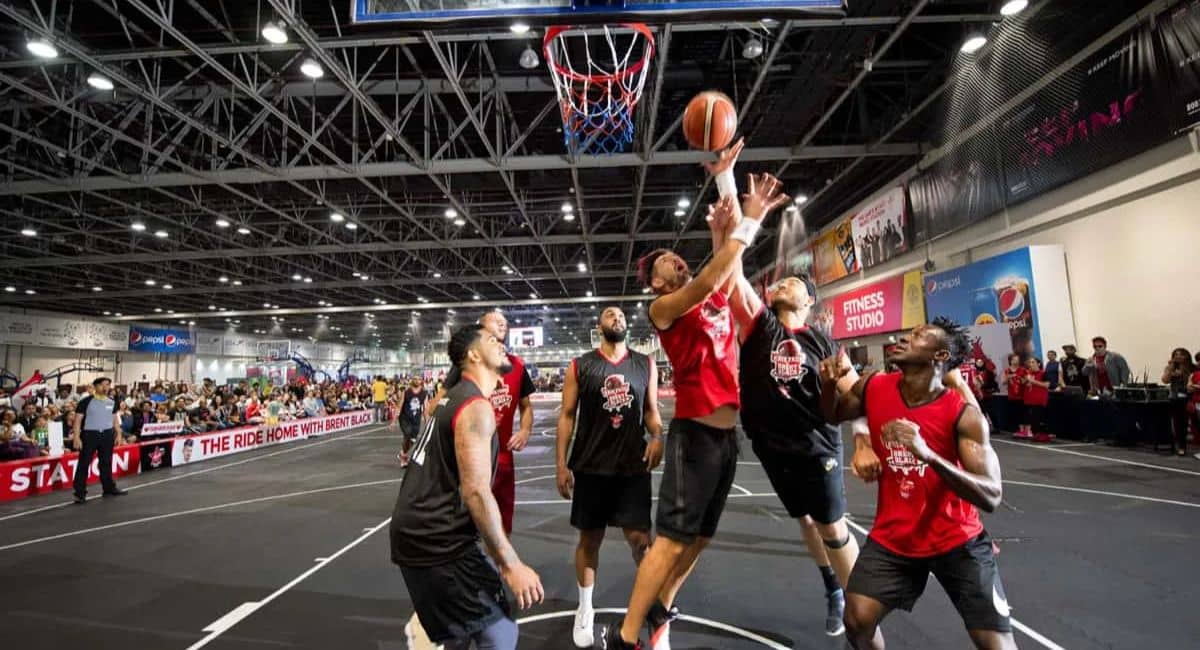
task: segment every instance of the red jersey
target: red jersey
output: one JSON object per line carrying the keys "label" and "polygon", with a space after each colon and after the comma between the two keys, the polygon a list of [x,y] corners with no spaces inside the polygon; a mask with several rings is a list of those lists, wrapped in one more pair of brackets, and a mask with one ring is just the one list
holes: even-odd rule
{"label": "red jersey", "polygon": [[1006,369],[1007,383],[1007,394],[1009,400],[1019,401],[1023,401],[1023,392],[1025,387],[1021,379],[1029,372],[1027,368],[1020,367],[1015,370],[1011,368]]}
{"label": "red jersey", "polygon": [[954,493],[938,474],[900,445],[883,441],[882,426],[894,420],[904,418],[918,424],[922,438],[933,452],[960,466],[956,425],[966,405],[962,397],[954,390],[946,390],[932,402],[913,408],[907,405],[900,391],[901,372],[873,375],[866,383],[863,400],[869,425],[872,447],[881,461],[876,518],[869,536],[886,549],[901,556],[919,558],[940,555],[960,546],[981,533],[983,528],[975,507]]}
{"label": "red jersey", "polygon": [[[1024,386],[1022,398],[1025,405],[1036,406],[1047,406],[1049,399],[1049,388],[1031,384]],[[1027,371],[1025,375],[1038,382],[1045,381],[1045,371],[1038,371],[1035,373],[1031,371]]]}
{"label": "red jersey", "polygon": [[501,383],[492,394],[490,398],[496,421],[498,443],[500,451],[497,462],[512,465],[513,457],[507,446],[512,436],[515,416],[520,400],[534,392],[532,381],[529,377],[522,359],[518,356],[508,353],[507,357],[512,365],[512,370],[501,378]]}
{"label": "red jersey", "polygon": [[1098,391],[1112,390],[1113,386],[1110,378],[1108,374],[1104,356],[1096,355],[1093,359],[1096,368],[1097,388]]}
{"label": "red jersey", "polygon": [[967,385],[973,392],[977,399],[981,399],[983,395],[981,388],[978,384],[977,379],[979,379],[979,373],[973,362],[967,361],[962,364],[959,368],[960,373]]}
{"label": "red jersey", "polygon": [[[1200,385],[1200,370],[1196,370],[1191,376],[1190,381],[1193,384]],[[1194,404],[1200,404],[1200,392],[1190,393],[1190,402]]]}
{"label": "red jersey", "polygon": [[725,295],[715,291],[709,298],[680,317],[666,330],[657,330],[662,346],[672,365],[676,395],[675,417],[686,419],[706,416],[725,405],[740,408],[735,334],[730,306]]}

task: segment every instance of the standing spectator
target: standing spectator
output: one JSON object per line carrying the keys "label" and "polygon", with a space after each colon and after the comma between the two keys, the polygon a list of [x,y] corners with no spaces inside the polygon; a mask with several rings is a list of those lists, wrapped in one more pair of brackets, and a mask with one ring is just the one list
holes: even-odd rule
{"label": "standing spectator", "polygon": [[53,405],[54,401],[48,393],[47,387],[43,386],[39,387],[30,401],[38,408],[45,408]]}
{"label": "standing spectator", "polygon": [[1047,352],[1047,360],[1044,371],[1046,381],[1049,385],[1048,387],[1050,391],[1055,391],[1059,390],[1062,383],[1062,370],[1055,350],[1051,350]]}
{"label": "standing spectator", "polygon": [[1196,369],[1189,351],[1184,348],[1176,348],[1172,353],[1170,361],[1164,369],[1161,382],[1169,386],[1169,405],[1173,434],[1173,446],[1177,456],[1185,456],[1187,452],[1188,424],[1188,409],[1189,401],[1188,382]]}
{"label": "standing spectator", "polygon": [[375,377],[374,382],[371,387],[374,407],[375,409],[377,422],[387,422],[387,405],[386,407],[388,387],[382,375]]}
{"label": "standing spectator", "polygon": [[1088,361],[1077,355],[1076,346],[1072,344],[1063,345],[1064,358],[1060,362],[1062,378],[1062,386],[1079,388],[1083,393],[1087,393],[1089,388],[1087,378],[1084,369]]}
{"label": "standing spectator", "polygon": [[[1192,427],[1194,435],[1200,437],[1200,352],[1197,352],[1194,359],[1194,371],[1189,379],[1186,387],[1190,397],[1189,406],[1189,410],[1191,414]],[[1196,453],[1195,456],[1200,461],[1200,453]]]}
{"label": "standing spectator", "polygon": [[1008,364],[1004,371],[1002,379],[1007,391],[1008,405],[1005,421],[1006,430],[1022,433],[1023,427],[1019,428],[1025,410],[1022,391],[1024,387],[1023,380],[1026,369],[1021,367],[1019,354],[1013,353],[1008,356]]}
{"label": "standing spectator", "polygon": [[402,396],[398,418],[400,428],[402,435],[402,451],[398,457],[402,468],[407,467],[409,462],[409,452],[412,443],[418,435],[422,415],[429,397],[423,388],[423,384],[418,378],[414,378]]}
{"label": "standing spectator", "polygon": [[1118,353],[1108,350],[1106,338],[1098,336],[1093,339],[1094,356],[1086,362],[1084,369],[1085,374],[1089,377],[1091,394],[1100,395],[1111,395],[1114,388],[1126,385],[1130,382],[1131,373],[1127,363],[1123,356]]}
{"label": "standing spectator", "polygon": [[1027,371],[1021,379],[1023,385],[1022,400],[1026,409],[1026,417],[1022,426],[1022,432],[1013,436],[1021,438],[1031,438],[1037,442],[1050,442],[1053,438],[1046,430],[1045,414],[1049,399],[1049,382],[1038,358],[1032,356],[1026,363]]}
{"label": "standing spectator", "polygon": [[74,480],[74,499],[76,504],[86,504],[86,498],[88,471],[94,454],[99,453],[99,470],[104,496],[119,496],[127,493],[118,488],[112,476],[112,463],[113,449],[120,440],[120,421],[117,415],[116,403],[109,395],[111,380],[105,377],[99,377],[93,381],[93,393],[82,400],[72,423],[72,441],[76,449],[82,450],[77,462]]}

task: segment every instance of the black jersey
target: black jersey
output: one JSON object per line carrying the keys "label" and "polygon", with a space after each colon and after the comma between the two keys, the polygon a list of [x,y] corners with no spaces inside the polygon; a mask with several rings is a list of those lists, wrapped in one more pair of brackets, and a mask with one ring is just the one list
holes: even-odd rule
{"label": "black jersey", "polygon": [[650,376],[650,359],[646,355],[630,350],[618,362],[610,360],[595,350],[576,359],[573,364],[578,388],[576,430],[567,466],[573,471],[589,474],[608,475],[634,475],[646,473],[644,427],[643,416]]}
{"label": "black jersey", "polygon": [[840,448],[841,438],[838,429],[825,421],[820,410],[820,361],[836,354],[837,347],[827,335],[808,327],[793,331],[782,324],[771,309],[764,306],[754,320],[753,326],[740,348],[741,421],[748,437],[776,450],[814,456],[835,455]]}
{"label": "black jersey", "polygon": [[[490,405],[473,380],[459,382],[447,395],[447,403],[438,410],[433,418],[426,421],[418,438],[410,453],[410,462],[400,488],[390,525],[390,535],[393,561],[398,564],[413,567],[435,566],[454,561],[477,543],[478,531],[460,493],[460,478],[455,451],[455,424],[461,412],[472,403],[480,400]],[[498,450],[497,437],[492,435],[492,464],[494,469]]]}

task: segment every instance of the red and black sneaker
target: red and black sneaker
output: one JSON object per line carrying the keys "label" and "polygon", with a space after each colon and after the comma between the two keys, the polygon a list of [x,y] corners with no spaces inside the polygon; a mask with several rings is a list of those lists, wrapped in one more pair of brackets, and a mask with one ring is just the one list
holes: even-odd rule
{"label": "red and black sneaker", "polygon": [[670,623],[680,615],[677,607],[666,608],[660,601],[655,601],[648,613],[646,619],[646,623],[649,633],[649,650],[670,650],[670,642],[669,637]]}
{"label": "red and black sneaker", "polygon": [[620,633],[621,623],[603,628],[596,648],[599,650],[644,650],[643,644],[639,640],[632,644],[625,642],[621,637]]}

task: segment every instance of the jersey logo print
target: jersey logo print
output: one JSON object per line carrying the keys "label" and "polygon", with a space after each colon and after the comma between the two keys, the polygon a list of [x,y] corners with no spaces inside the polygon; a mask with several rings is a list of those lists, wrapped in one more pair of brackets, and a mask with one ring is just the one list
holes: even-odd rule
{"label": "jersey logo print", "polygon": [[613,428],[620,428],[624,416],[619,412],[630,406],[633,401],[633,396],[630,392],[630,386],[622,374],[612,374],[605,378],[601,390],[601,394],[604,399],[603,409],[613,414],[609,417]]}
{"label": "jersey logo print", "polygon": [[512,395],[510,394],[508,384],[502,382],[491,395],[490,400],[493,409],[498,422],[502,417],[503,413],[512,406]]}
{"label": "jersey logo print", "polygon": [[716,308],[706,302],[701,308],[701,315],[705,322],[703,328],[706,334],[713,340],[716,358],[724,358],[724,348],[722,344],[732,333],[732,324],[729,307]]}
{"label": "jersey logo print", "polygon": [[896,475],[900,489],[900,496],[905,499],[910,498],[916,486],[915,482],[910,478],[910,474],[914,472],[922,479],[925,475],[928,465],[918,459],[906,448],[902,444],[885,440],[884,444],[887,451],[886,464]]}
{"label": "jersey logo print", "polygon": [[771,354],[772,367],[770,373],[773,378],[780,382],[797,381],[802,381],[807,373],[807,369],[804,364],[807,360],[807,356],[798,342],[792,339],[787,339],[780,342]]}

